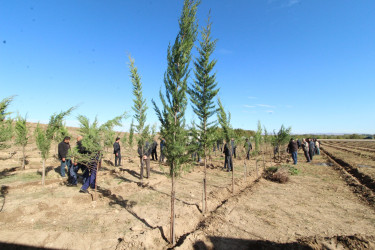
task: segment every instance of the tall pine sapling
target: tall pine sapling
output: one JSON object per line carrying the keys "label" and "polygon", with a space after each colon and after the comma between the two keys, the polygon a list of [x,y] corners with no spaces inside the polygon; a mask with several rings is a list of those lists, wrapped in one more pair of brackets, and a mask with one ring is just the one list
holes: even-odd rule
{"label": "tall pine sapling", "polygon": [[216,80],[216,75],[212,71],[216,63],[216,60],[210,60],[210,58],[215,49],[217,40],[212,40],[211,35],[211,25],[210,18],[208,18],[207,26],[201,30],[201,41],[199,42],[200,46],[198,49],[199,57],[194,63],[195,67],[194,73],[195,77],[194,85],[189,88],[190,99],[193,105],[193,110],[200,122],[197,126],[199,131],[200,136],[198,140],[203,152],[204,163],[203,192],[202,211],[207,213],[207,156],[214,142],[214,135],[216,128],[216,121],[208,121],[216,112],[214,101],[214,99],[218,92]]}
{"label": "tall pine sapling", "polygon": [[28,139],[29,139],[28,135],[27,120],[26,116],[24,117],[20,117],[22,116],[18,115],[15,124],[15,128],[16,136],[15,141],[16,145],[17,145],[21,146],[22,150],[22,168],[24,171],[25,167],[26,155],[25,149],[28,143]]}
{"label": "tall pine sapling", "polygon": [[[226,113],[220,99],[218,99],[218,112],[217,114],[219,123],[222,129],[223,137],[224,137],[226,142],[229,149],[230,155],[232,158],[232,153],[233,151],[230,140],[232,138],[233,134],[233,130],[230,123],[231,117],[230,113],[226,114]],[[232,193],[234,193],[234,167],[232,164]]]}
{"label": "tall pine sapling", "polygon": [[262,129],[260,121],[258,121],[257,126],[257,130],[254,137],[255,141],[255,151],[258,155],[259,154],[261,142]]}
{"label": "tall pine sapling", "polygon": [[[134,103],[132,108],[135,113],[134,117],[137,122],[135,129],[138,134],[138,140],[137,145],[141,148],[141,152],[144,152],[144,148],[145,142],[149,136],[148,131],[148,126],[145,127],[146,119],[146,112],[148,108],[146,103],[146,99],[143,96],[141,78],[138,73],[138,69],[134,64],[134,59],[129,56],[129,64],[131,80],[133,85],[133,93],[134,97],[133,102]],[[140,159],[140,163],[142,170],[145,163],[143,158],[141,155]],[[143,172],[141,169],[140,176],[141,182],[143,182]]]}
{"label": "tall pine sapling", "polygon": [[185,149],[187,143],[187,139],[185,127],[185,113],[187,105],[187,84],[190,74],[189,66],[191,59],[191,51],[195,42],[197,33],[196,14],[198,3],[194,0],[184,0],[183,10],[179,22],[179,32],[174,42],[173,46],[169,45],[167,55],[167,69],[164,75],[165,95],[160,91],[160,98],[163,108],[161,111],[153,100],[154,107],[161,125],[161,129],[160,133],[162,138],[166,139],[165,155],[167,159],[167,163],[170,168],[170,173],[172,181],[171,192],[171,200],[170,241],[174,246],[175,242],[175,212],[174,208],[175,200],[175,179],[180,173],[181,169],[181,165],[185,163],[188,159],[188,155]]}

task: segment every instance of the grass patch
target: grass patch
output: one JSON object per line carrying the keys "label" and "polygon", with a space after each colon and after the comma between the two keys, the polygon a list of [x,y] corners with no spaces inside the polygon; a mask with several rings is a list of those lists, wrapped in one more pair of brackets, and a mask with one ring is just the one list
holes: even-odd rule
{"label": "grass patch", "polygon": [[5,184],[7,184],[15,182],[25,182],[36,181],[41,180],[41,175],[35,172],[33,173],[26,173],[14,174],[2,177],[2,179],[0,179],[0,185]]}

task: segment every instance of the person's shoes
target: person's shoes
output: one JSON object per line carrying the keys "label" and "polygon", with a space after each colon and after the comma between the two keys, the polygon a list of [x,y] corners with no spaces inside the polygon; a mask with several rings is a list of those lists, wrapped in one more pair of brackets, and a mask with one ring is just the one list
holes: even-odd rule
{"label": "person's shoes", "polygon": [[80,192],[81,193],[85,193],[89,194],[89,191],[88,190],[80,189],[79,193]]}
{"label": "person's shoes", "polygon": [[72,187],[77,187],[77,184],[67,183],[67,185],[65,186]]}

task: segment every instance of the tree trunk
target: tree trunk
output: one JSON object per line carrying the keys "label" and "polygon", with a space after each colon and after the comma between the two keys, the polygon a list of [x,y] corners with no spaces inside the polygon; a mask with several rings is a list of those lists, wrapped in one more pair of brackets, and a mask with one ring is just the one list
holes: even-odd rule
{"label": "tree trunk", "polygon": [[96,166],[96,170],[95,183],[94,196],[93,200],[96,201],[97,197],[97,182],[98,176],[99,164],[101,167],[101,157],[100,157],[97,162]]}
{"label": "tree trunk", "polygon": [[175,245],[175,175],[176,174],[172,173],[172,180],[171,197],[171,210],[170,227],[170,243],[172,243],[172,245]]}
{"label": "tree trunk", "polygon": [[202,209],[203,213],[206,213],[207,211],[207,185],[206,187],[207,178],[206,180],[207,174],[207,160],[206,153],[206,149],[205,147],[205,151],[204,156],[205,154],[204,163],[204,171],[203,188],[203,194],[204,198],[203,200]]}
{"label": "tree trunk", "polygon": [[44,158],[42,162],[43,165],[42,170],[42,185],[45,186],[45,165],[46,161]]}
{"label": "tree trunk", "polygon": [[232,193],[234,193],[234,166],[233,161],[234,163],[233,157],[232,160]]}
{"label": "tree trunk", "polygon": [[22,167],[23,170],[25,170],[25,146],[23,146],[22,152],[23,152]]}

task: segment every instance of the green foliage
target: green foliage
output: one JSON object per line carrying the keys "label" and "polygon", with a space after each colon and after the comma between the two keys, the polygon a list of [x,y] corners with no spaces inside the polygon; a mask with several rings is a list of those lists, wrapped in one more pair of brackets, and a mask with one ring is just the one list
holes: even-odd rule
{"label": "green foliage", "polygon": [[41,127],[39,123],[38,123],[36,128],[34,132],[34,135],[36,140],[36,144],[41,154],[41,156],[43,160],[47,160],[49,155],[50,145],[51,147],[52,138],[48,137],[50,136],[47,132],[47,131],[42,128]]}
{"label": "green foliage", "polygon": [[70,114],[75,108],[74,106],[66,111],[63,111],[58,114],[53,114],[50,118],[49,123],[46,129],[42,129],[39,123],[38,124],[34,132],[34,135],[36,139],[36,143],[38,148],[41,153],[42,158],[43,160],[47,160],[49,155],[49,152],[52,140],[56,137],[56,133],[59,131],[63,131],[62,127],[64,126],[63,124],[64,118]]}
{"label": "green foliage", "polygon": [[129,133],[129,137],[128,144],[130,148],[132,148],[134,143],[134,121],[132,120],[130,127]]}
{"label": "green foliage", "polygon": [[262,129],[260,121],[258,121],[257,128],[257,130],[254,137],[255,141],[255,152],[258,153],[260,149],[260,148],[261,141]]}
{"label": "green foliage", "polygon": [[[230,121],[231,117],[230,113],[226,114],[226,113],[220,99],[218,99],[218,105],[219,107],[217,115],[218,115],[218,120],[220,125],[222,129],[224,138],[228,144],[229,147],[231,147],[230,140],[233,136],[233,129],[231,128]],[[229,151],[232,152],[232,150]]]}
{"label": "green foliage", "polygon": [[137,67],[134,64],[134,60],[129,54],[129,59],[130,61],[129,66],[131,75],[131,79],[133,86],[133,94],[135,98],[133,101],[134,104],[132,108],[135,113],[134,116],[138,124],[135,126],[136,132],[140,135],[138,138],[138,145],[144,145],[149,136],[149,128],[147,125],[145,128],[146,118],[146,112],[148,108],[146,103],[146,99],[143,98],[141,78],[140,78]]}
{"label": "green foliage", "polygon": [[11,140],[13,135],[13,120],[8,117],[11,113],[6,111],[8,110],[7,109],[14,98],[14,96],[10,96],[12,97],[4,98],[0,103],[0,149],[5,149],[10,147],[10,146],[7,142]]}
{"label": "green foliage", "polygon": [[279,147],[288,143],[290,139],[291,127],[285,128],[283,124],[277,134],[274,130],[274,135],[271,142],[273,146],[279,146]]}
{"label": "green foliage", "polygon": [[[121,121],[127,117],[125,113],[112,119],[99,126],[97,118],[92,122],[86,116],[80,115],[77,118],[80,124],[80,128],[79,132],[83,137],[82,141],[82,145],[85,150],[85,153],[80,153],[76,147],[71,150],[70,156],[75,158],[75,161],[86,165],[90,167],[90,164],[93,160],[100,161],[105,144],[106,137],[112,132],[115,126],[121,126]],[[113,137],[110,143],[112,144]]]}
{"label": "green foliage", "polygon": [[208,119],[216,113],[215,105],[213,100],[219,91],[216,87],[217,86],[215,73],[211,73],[216,63],[216,59],[210,61],[210,57],[215,49],[217,40],[211,40],[211,25],[209,17],[207,25],[201,32],[200,48],[198,48],[199,57],[194,64],[195,66],[195,79],[194,84],[188,91],[190,95],[190,99],[193,105],[193,110],[200,122],[197,126],[199,130],[199,139],[200,144],[203,149],[203,156],[205,157],[207,152],[207,148],[211,146],[215,140],[214,134],[216,130],[216,121],[209,122]]}
{"label": "green foliage", "polygon": [[267,144],[271,142],[271,138],[265,126],[263,128],[264,132],[263,141],[266,145]]}
{"label": "green foliage", "polygon": [[28,135],[27,120],[26,116],[24,117],[20,117],[22,116],[18,115],[15,124],[15,130],[16,136],[15,141],[16,145],[21,145],[19,146],[25,147],[28,143],[28,139],[29,139]]}
{"label": "green foliage", "polygon": [[185,149],[187,142],[187,137],[185,127],[185,119],[184,117],[187,105],[187,84],[190,74],[189,66],[191,59],[191,53],[196,37],[197,29],[196,18],[196,14],[198,3],[192,0],[185,0],[182,14],[179,20],[179,26],[180,30],[176,38],[173,46],[169,45],[167,55],[168,66],[164,75],[165,95],[160,91],[159,95],[163,106],[161,111],[153,100],[154,108],[161,124],[161,129],[160,133],[162,137],[166,139],[165,155],[167,159],[167,162],[170,167],[170,175],[177,176],[180,172],[182,164],[188,160],[188,156]]}
{"label": "green foliage", "polygon": [[0,103],[0,122],[3,122],[6,118],[7,116],[11,114],[11,112],[7,112],[7,109],[13,100],[15,96],[9,96],[11,97],[4,98]]}
{"label": "green foliage", "polygon": [[250,130],[246,130],[237,128],[233,130],[235,135],[235,137],[240,138],[249,138],[254,136],[255,135],[255,131]]}
{"label": "green foliage", "polygon": [[51,115],[48,126],[46,131],[46,135],[51,141],[55,137],[58,131],[63,131],[65,130],[61,128],[64,127],[63,121],[66,116],[70,115],[72,111],[73,111],[78,107],[72,107],[68,109],[68,110],[60,112],[59,114],[54,113],[56,114]]}
{"label": "green foliage", "polygon": [[69,133],[67,128],[66,128],[65,124],[62,123],[60,127],[57,128],[55,133],[54,140],[59,143],[59,142],[63,141],[66,136],[71,137],[70,133]]}

